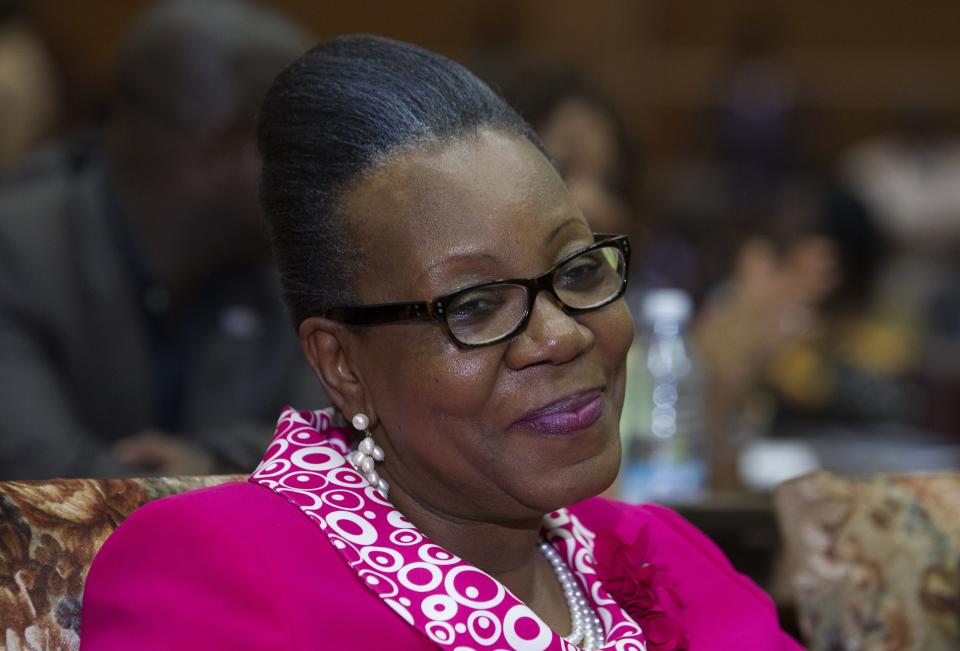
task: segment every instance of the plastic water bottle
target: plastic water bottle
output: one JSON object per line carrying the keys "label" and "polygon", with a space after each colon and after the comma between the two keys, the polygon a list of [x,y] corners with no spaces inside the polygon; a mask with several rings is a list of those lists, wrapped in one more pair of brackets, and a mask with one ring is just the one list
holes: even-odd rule
{"label": "plastic water bottle", "polygon": [[703,413],[703,375],[691,354],[684,332],[692,313],[692,302],[688,294],[678,289],[657,289],[649,291],[643,300],[638,322],[643,326],[628,355],[626,397],[621,422],[621,433],[624,445],[624,460],[618,487],[619,498],[629,502],[684,502],[698,499],[706,488],[708,462]]}

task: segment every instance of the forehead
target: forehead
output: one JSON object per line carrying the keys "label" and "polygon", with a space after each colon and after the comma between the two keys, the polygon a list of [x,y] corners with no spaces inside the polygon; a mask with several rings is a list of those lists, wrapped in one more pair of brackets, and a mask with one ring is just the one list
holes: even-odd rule
{"label": "forehead", "polygon": [[534,145],[518,135],[481,129],[477,134],[455,141],[406,151],[378,167],[344,196],[344,208],[363,251],[364,263],[357,289],[364,300],[404,300],[427,291],[451,291],[455,277],[475,275],[474,280],[505,275],[532,275],[550,264],[553,251],[549,234],[564,223],[573,220],[582,240],[590,235],[586,223],[552,166]]}

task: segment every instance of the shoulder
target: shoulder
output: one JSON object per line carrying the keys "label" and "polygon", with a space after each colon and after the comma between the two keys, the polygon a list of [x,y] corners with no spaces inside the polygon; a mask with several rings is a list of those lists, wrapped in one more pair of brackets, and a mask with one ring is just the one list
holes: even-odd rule
{"label": "shoulder", "polygon": [[91,188],[99,171],[99,165],[89,157],[85,157],[76,152],[76,147],[60,146],[41,151],[18,168],[5,174],[0,187],[0,270],[15,274],[22,282],[25,276],[36,277],[42,285],[42,278],[65,264],[70,259],[68,253],[73,245],[70,224],[72,216],[89,205],[93,196]]}
{"label": "shoulder", "polygon": [[625,540],[633,540],[640,531],[646,531],[649,538],[651,551],[657,562],[669,566],[688,566],[693,562],[704,572],[720,577],[765,604],[771,604],[769,597],[749,579],[736,571],[720,548],[705,534],[676,512],[666,507],[654,504],[628,504],[603,498],[592,498],[571,507],[571,511],[590,529],[598,535],[616,535]]}
{"label": "shoulder", "polygon": [[[131,569],[161,575],[170,567],[175,567],[178,573],[195,577],[197,581],[203,581],[221,571],[228,571],[236,582],[257,581],[265,567],[283,565],[283,557],[269,553],[278,546],[296,549],[304,539],[313,540],[319,531],[314,524],[286,500],[262,486],[248,482],[236,482],[179,494],[150,502],[130,515],[104,543],[92,564],[87,590],[91,592],[115,577],[110,574],[114,568],[128,573]],[[261,561],[254,566],[248,563],[255,559]]]}
{"label": "shoulder", "polygon": [[[596,536],[615,536],[627,542],[635,540],[644,532],[648,542],[638,548],[645,551],[644,557],[635,559],[637,563],[652,563],[667,572],[681,601],[685,604],[684,613],[691,648],[699,648],[707,650],[731,648],[796,649],[801,648],[781,631],[773,600],[750,579],[738,572],[712,540],[677,513],[665,507],[650,504],[632,505],[594,497],[569,509]],[[598,564],[604,564],[608,559],[597,558]]]}
{"label": "shoulder", "polygon": [[634,532],[644,528],[649,531],[648,535],[655,538],[677,536],[703,543],[710,547],[715,547],[703,533],[671,509],[655,504],[630,504],[601,497],[593,497],[569,507],[569,511],[574,515],[589,529],[601,535],[612,533],[632,539]]}
{"label": "shoulder", "polygon": [[[130,515],[104,544],[98,557],[113,553],[115,548],[131,544],[159,544],[165,547],[179,545],[186,539],[216,542],[224,538],[243,543],[243,547],[254,546],[259,542],[268,522],[282,520],[294,510],[284,508],[285,503],[270,491],[249,482],[233,482],[186,492],[149,502]],[[291,520],[288,524],[295,524],[296,518]]]}
{"label": "shoulder", "polygon": [[629,533],[632,529],[647,528],[658,537],[681,538],[701,547],[702,552],[709,554],[719,554],[726,563],[726,559],[716,546],[705,534],[676,512],[666,507],[655,504],[629,504],[604,498],[598,497],[586,500],[570,507],[570,511],[576,515],[588,528],[597,528],[601,530],[616,530],[622,533]]}
{"label": "shoulder", "polygon": [[317,630],[322,630],[328,648],[379,649],[374,635],[357,638],[357,632],[374,623],[388,638],[410,642],[405,648],[419,648],[416,633],[362,583],[316,522],[285,497],[257,483],[238,482],[185,493],[152,502],[132,514],[105,543],[94,561],[84,589],[81,651],[158,651],[172,649],[203,648],[207,651],[315,648]]}
{"label": "shoulder", "polygon": [[94,561],[85,585],[83,603],[83,651],[111,651],[126,648],[152,649],[189,648],[201,640],[207,649],[281,648],[291,643],[291,626],[279,626],[280,622],[297,622],[321,595],[306,592],[313,583],[336,580],[336,572],[329,572],[335,553],[315,524],[283,498],[261,486],[243,481],[194,491],[154,501],[133,513],[102,546]]}
{"label": "shoulder", "polygon": [[84,148],[68,144],[46,147],[39,151],[21,165],[4,173],[0,183],[0,226],[7,232],[25,231],[38,220],[49,221],[52,213],[62,213],[65,206],[65,199],[98,168],[94,161],[95,157]]}

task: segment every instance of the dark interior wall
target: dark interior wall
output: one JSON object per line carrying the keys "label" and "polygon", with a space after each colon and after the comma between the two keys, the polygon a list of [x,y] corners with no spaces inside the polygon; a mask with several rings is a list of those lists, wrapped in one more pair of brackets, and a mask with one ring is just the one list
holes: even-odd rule
{"label": "dark interior wall", "polygon": [[[614,97],[632,131],[642,139],[653,163],[664,163],[682,156],[693,146],[718,79],[728,63],[731,44],[746,25],[757,26],[780,42],[782,60],[795,72],[813,124],[807,135],[814,149],[828,156],[862,137],[886,128],[894,108],[909,104],[945,109],[955,128],[960,107],[960,2],[945,0],[845,0],[841,2],[789,2],[782,0],[720,0],[702,3],[670,0],[377,0],[360,1],[274,0],[268,2],[304,25],[319,39],[339,33],[365,31],[412,41],[462,60],[492,48],[534,60],[559,60],[576,64]],[[124,32],[147,3],[143,0],[34,0],[36,22],[53,45],[73,96],[99,97]]]}

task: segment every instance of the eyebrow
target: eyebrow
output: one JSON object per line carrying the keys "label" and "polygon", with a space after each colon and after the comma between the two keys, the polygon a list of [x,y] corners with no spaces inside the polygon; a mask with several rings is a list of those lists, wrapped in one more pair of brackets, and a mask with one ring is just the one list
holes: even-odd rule
{"label": "eyebrow", "polygon": [[[436,262],[428,268],[427,274],[431,273],[437,268],[456,260],[482,259],[497,263],[501,261],[498,257],[488,252],[469,252],[454,255],[446,259]],[[571,225],[577,225],[585,223],[578,217],[571,217],[550,231],[545,238],[545,243],[549,244],[566,228]]]}
{"label": "eyebrow", "polygon": [[582,219],[578,217],[570,217],[551,231],[547,236],[545,242],[548,244],[552,242],[563,230],[563,229],[572,224],[583,224]]}

